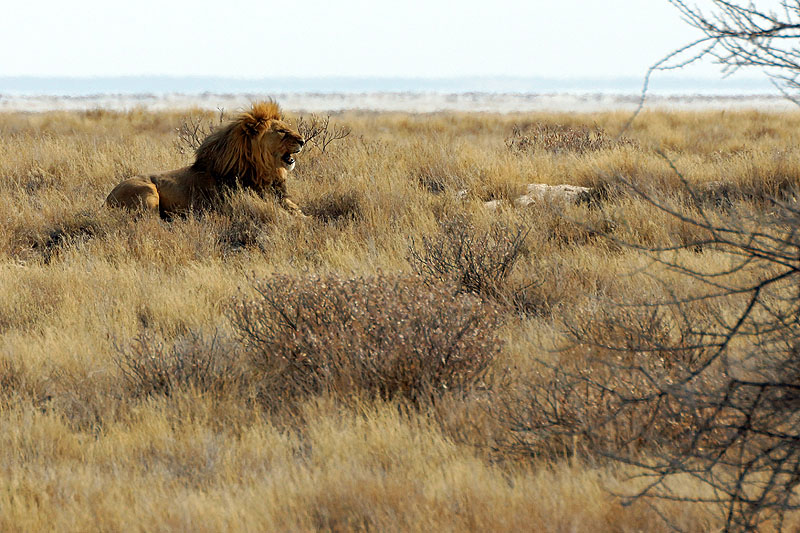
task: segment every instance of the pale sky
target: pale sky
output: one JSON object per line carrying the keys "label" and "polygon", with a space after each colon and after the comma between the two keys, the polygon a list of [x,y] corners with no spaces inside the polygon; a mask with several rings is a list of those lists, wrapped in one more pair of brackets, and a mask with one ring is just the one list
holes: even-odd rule
{"label": "pale sky", "polygon": [[[582,77],[641,76],[648,67],[676,47],[698,37],[681,19],[678,11],[665,0],[406,0],[402,1],[302,0],[295,2],[264,0],[134,0],[122,2],[111,0],[4,0],[0,13],[0,76],[33,75],[47,76],[200,75],[245,77],[326,76],[396,77],[509,76]],[[709,65],[694,72],[717,78],[719,68]]]}

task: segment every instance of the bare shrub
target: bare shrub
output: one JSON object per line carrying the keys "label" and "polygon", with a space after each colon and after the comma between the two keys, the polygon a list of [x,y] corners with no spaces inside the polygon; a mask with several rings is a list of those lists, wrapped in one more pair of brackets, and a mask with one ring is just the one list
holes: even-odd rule
{"label": "bare shrub", "polygon": [[645,81],[644,92],[646,93],[650,76],[655,72],[679,69],[705,58],[711,58],[727,74],[754,67],[770,76],[777,87],[796,102],[800,84],[800,62],[797,51],[797,44],[800,37],[800,3],[796,0],[782,0],[771,5],[739,0],[711,0],[704,5],[704,9],[681,0],[666,0],[678,9],[686,22],[703,33],[702,37],[679,48],[663,58],[649,69]]}
{"label": "bare shrub", "polygon": [[128,347],[116,346],[117,354],[114,359],[124,378],[128,394],[134,397],[160,395],[169,396],[175,392],[188,389],[218,395],[244,395],[254,380],[254,376],[242,362],[237,344],[216,334],[210,338],[194,332],[181,336],[169,343],[150,330],[135,337]]}
{"label": "bare shrub", "polygon": [[[664,287],[666,296],[616,304],[604,301],[596,312],[567,322],[576,350],[589,354],[578,364],[560,360],[557,364],[543,363],[542,377],[518,400],[506,402],[508,418],[518,444],[532,452],[565,446],[570,438],[592,451],[638,467],[647,481],[645,488],[630,495],[630,501],[645,498],[717,504],[724,514],[725,531],[753,531],[769,524],[779,530],[787,513],[800,509],[797,489],[800,484],[800,432],[797,413],[800,398],[800,213],[794,203],[772,200],[772,211],[756,215],[733,211],[724,218],[714,218],[701,209],[698,215],[682,213],[639,189],[635,191],[653,206],[696,228],[700,239],[661,249],[646,248],[627,242],[693,283],[691,292],[676,295],[674,285]],[[707,267],[689,266],[675,251],[711,248],[727,260]],[[708,494],[681,490],[676,478],[687,475],[709,488]]]}
{"label": "bare shrub", "polygon": [[176,130],[177,134],[177,138],[175,144],[176,149],[183,155],[189,154],[193,154],[206,138],[213,132],[215,128],[223,124],[227,119],[224,109],[218,107],[218,114],[216,119],[211,119],[205,115],[197,116],[185,116]]}
{"label": "bare shrub", "polygon": [[[589,457],[652,453],[668,445],[675,446],[689,438],[697,427],[696,411],[687,410],[670,396],[663,394],[662,388],[699,369],[707,352],[704,335],[695,331],[694,326],[707,323],[700,314],[688,314],[676,307],[643,305],[608,306],[587,314],[565,317],[567,330],[572,340],[571,347],[558,351],[553,361],[537,360],[533,374],[518,376],[518,382],[504,394],[495,414],[511,428],[511,448],[536,455],[556,456],[580,454]],[[702,386],[711,386],[720,377],[709,373],[703,376]],[[656,401],[636,401],[644,398]]]}
{"label": "bare shrub", "polygon": [[257,297],[241,299],[231,309],[232,321],[247,345],[253,365],[263,373],[262,390],[267,402],[283,401],[285,397],[331,392],[343,395],[358,394],[383,398],[404,398],[415,403],[431,400],[448,392],[463,392],[480,380],[502,346],[495,333],[501,318],[497,308],[469,295],[454,295],[451,287],[427,285],[419,279],[383,275],[349,279],[330,275],[301,277],[277,276],[254,283]]}
{"label": "bare shrub", "polygon": [[300,116],[297,121],[297,129],[307,144],[308,148],[315,148],[324,154],[332,143],[342,140],[348,137],[352,131],[349,127],[332,124],[330,115],[323,116],[312,114],[307,117]]}
{"label": "bare shrub", "polygon": [[638,142],[625,137],[615,138],[609,135],[601,128],[596,126],[592,128],[585,126],[577,127],[561,124],[537,123],[525,128],[515,125],[510,136],[505,139],[505,143],[508,150],[514,153],[531,155],[540,152],[581,154],[624,146],[638,146]]}
{"label": "bare shrub", "polygon": [[525,290],[531,283],[513,283],[511,275],[516,264],[527,252],[525,241],[529,230],[522,227],[510,228],[498,224],[483,232],[461,218],[443,223],[441,233],[432,238],[423,238],[419,246],[412,242],[409,251],[409,259],[415,272],[429,283],[455,283],[464,292],[473,294],[512,306],[523,302]]}

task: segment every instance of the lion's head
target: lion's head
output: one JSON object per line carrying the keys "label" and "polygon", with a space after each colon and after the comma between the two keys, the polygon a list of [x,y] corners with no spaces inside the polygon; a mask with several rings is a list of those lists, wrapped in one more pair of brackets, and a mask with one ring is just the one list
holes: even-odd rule
{"label": "lion's head", "polygon": [[232,183],[236,182],[259,189],[263,189],[282,179],[281,170],[292,170],[295,164],[294,155],[301,151],[304,141],[298,132],[282,119],[279,105],[272,101],[254,103],[249,111],[243,113],[227,125],[223,126],[206,138],[197,150],[193,169],[211,173],[224,183]]}

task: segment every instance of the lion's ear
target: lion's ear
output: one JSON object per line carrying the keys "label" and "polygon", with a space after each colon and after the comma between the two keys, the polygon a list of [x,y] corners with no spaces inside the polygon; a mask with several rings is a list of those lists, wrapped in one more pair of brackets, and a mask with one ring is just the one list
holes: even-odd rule
{"label": "lion's ear", "polygon": [[264,132],[267,128],[267,121],[261,117],[256,117],[248,113],[243,116],[241,120],[241,126],[246,135],[250,137],[255,137]]}

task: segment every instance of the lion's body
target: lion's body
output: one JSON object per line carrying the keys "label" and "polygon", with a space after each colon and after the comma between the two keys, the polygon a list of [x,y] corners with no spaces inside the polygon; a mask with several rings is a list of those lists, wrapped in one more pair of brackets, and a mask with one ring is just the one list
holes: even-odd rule
{"label": "lion's body", "polygon": [[136,176],[119,183],[107,197],[107,205],[159,212],[162,216],[194,210],[202,210],[212,207],[214,198],[219,192],[219,186],[210,174],[196,171],[190,166],[181,169],[149,175]]}
{"label": "lion's body", "polygon": [[252,189],[262,195],[269,193],[276,196],[284,208],[297,215],[302,215],[302,211],[287,197],[286,182],[288,171],[295,167],[292,155],[299,152],[304,142],[298,133],[281,120],[279,107],[272,102],[254,104],[252,109],[208,136],[197,150],[195,162],[190,166],[171,171],[131,177],[117,185],[106,198],[106,205],[157,212],[163,217],[195,210],[214,208],[225,190],[241,186]]}

